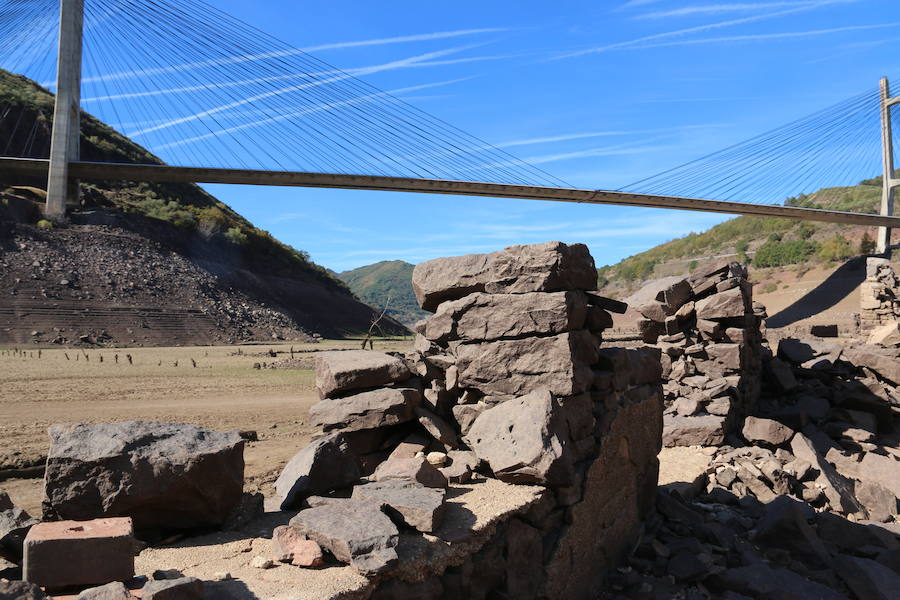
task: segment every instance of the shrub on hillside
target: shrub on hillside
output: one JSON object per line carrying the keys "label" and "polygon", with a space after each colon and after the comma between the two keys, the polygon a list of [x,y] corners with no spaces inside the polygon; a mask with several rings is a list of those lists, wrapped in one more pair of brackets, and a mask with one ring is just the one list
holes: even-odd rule
{"label": "shrub on hillside", "polygon": [[833,261],[844,260],[848,258],[853,254],[849,242],[841,234],[835,234],[835,236],[823,242],[818,252],[818,257],[824,261]]}
{"label": "shrub on hillside", "polygon": [[818,249],[818,244],[804,240],[779,241],[769,240],[757,249],[753,262],[754,267],[774,267],[802,263],[809,259]]}
{"label": "shrub on hillside", "polygon": [[231,243],[238,246],[242,246],[247,243],[248,237],[240,228],[236,227],[232,227],[227,230],[224,235],[225,239]]}

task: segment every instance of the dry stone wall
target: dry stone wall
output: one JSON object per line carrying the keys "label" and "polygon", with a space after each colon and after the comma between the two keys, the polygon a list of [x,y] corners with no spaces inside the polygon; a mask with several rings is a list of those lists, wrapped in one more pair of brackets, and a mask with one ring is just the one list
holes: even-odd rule
{"label": "dry stone wall", "polygon": [[891,264],[887,259],[870,256],[867,260],[866,271],[866,279],[862,284],[860,290],[860,332],[869,332],[880,327],[900,321],[900,282]]}
{"label": "dry stone wall", "polygon": [[752,301],[752,290],[745,267],[735,262],[726,262],[702,269],[686,279],[672,278],[662,280],[644,289],[637,297],[640,304],[637,309],[643,317],[638,324],[644,341],[660,349],[666,406],[663,442],[665,446],[717,445],[723,442],[727,433],[739,429],[744,416],[753,410],[760,393],[762,338],[761,327],[766,316],[764,307]]}
{"label": "dry stone wall", "polygon": [[[321,353],[315,366],[321,401],[311,411],[312,421],[322,429],[322,435],[290,461],[276,484],[284,508],[301,508],[289,525],[297,537],[313,540],[340,562],[348,563],[370,579],[371,598],[594,598],[607,570],[616,566],[636,540],[655,495],[662,424],[661,362],[659,349],[601,348],[602,332],[613,324],[609,310],[624,312],[626,305],[594,294],[596,271],[586,246],[552,243],[508,248],[501,252],[427,261],[416,268],[412,280],[420,305],[436,314],[418,325],[415,351],[403,357],[362,351]],[[486,528],[474,497],[491,485],[505,498],[522,497],[528,500],[501,509]],[[460,522],[460,507],[472,515]]]}

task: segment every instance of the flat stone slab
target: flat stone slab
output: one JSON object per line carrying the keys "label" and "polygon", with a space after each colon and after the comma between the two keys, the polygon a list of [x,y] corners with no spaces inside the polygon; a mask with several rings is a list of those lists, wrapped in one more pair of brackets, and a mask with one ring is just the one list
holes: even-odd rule
{"label": "flat stone slab", "polygon": [[696,314],[699,319],[710,320],[722,319],[740,317],[753,312],[741,288],[737,287],[713,295],[707,298],[697,301],[695,305]]}
{"label": "flat stone slab", "polygon": [[691,498],[705,488],[707,476],[712,471],[710,453],[699,447],[681,446],[677,447],[666,447],[661,450],[658,456],[660,465],[659,469],[658,486],[664,489],[677,491],[683,498]]}
{"label": "flat stone slab", "polygon": [[589,390],[593,382],[593,372],[591,366],[598,361],[598,343],[595,337],[584,329],[555,336],[479,343],[461,344],[456,348],[457,366],[460,370],[459,385],[464,388],[471,388],[481,391],[484,395],[511,396],[522,395],[538,389],[547,389],[557,396],[570,396]]}
{"label": "flat stone slab", "polygon": [[442,345],[454,340],[477,341],[490,341],[499,339],[541,335],[555,335],[584,327],[587,313],[587,296],[582,292],[568,291],[552,293],[531,293],[508,295],[498,295],[479,293],[472,294],[461,299],[441,304],[436,314],[426,322],[425,338]]}
{"label": "flat stone slab", "polygon": [[678,416],[664,415],[663,445],[667,447],[678,446],[717,446],[723,443],[725,436],[725,417],[719,416]]}
{"label": "flat stone slab", "polygon": [[395,480],[380,482],[373,482],[354,487],[352,495],[354,499],[368,500],[384,504],[389,515],[401,524],[423,532],[434,532],[442,522],[445,510],[444,500],[446,494],[443,489],[427,487],[419,483]]}
{"label": "flat stone slab", "polygon": [[394,425],[410,421],[415,418],[414,408],[421,402],[421,391],[410,388],[381,388],[340,398],[324,399],[310,408],[310,421],[313,426],[319,427],[326,432],[334,430],[353,431]]}
{"label": "flat stone slab", "polygon": [[411,374],[406,366],[400,359],[383,353],[363,350],[353,351],[329,351],[317,353],[315,359],[316,386],[321,398],[331,398],[351,391],[377,387],[410,379]]}
{"label": "flat stone slab", "polygon": [[440,303],[461,298],[471,293],[478,292],[513,294],[532,292],[553,292],[567,290],[596,290],[597,280],[595,264],[586,246],[579,244],[566,245],[560,242],[547,242],[539,244],[509,247],[501,251],[488,254],[477,254],[436,259],[419,263],[413,271],[412,282],[415,295],[424,310],[435,312]]}

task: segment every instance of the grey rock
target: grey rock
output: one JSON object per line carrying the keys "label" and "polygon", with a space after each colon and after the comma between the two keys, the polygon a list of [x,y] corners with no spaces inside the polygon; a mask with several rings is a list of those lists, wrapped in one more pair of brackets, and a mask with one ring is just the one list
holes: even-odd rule
{"label": "grey rock", "polygon": [[441,525],[446,509],[444,502],[445,490],[425,486],[417,482],[396,480],[373,482],[354,487],[352,499],[371,500],[387,507],[386,511],[398,523],[422,532],[433,532]]}
{"label": "grey rock", "polygon": [[836,562],[837,573],[855,595],[859,598],[869,600],[896,600],[900,594],[900,575],[883,565],[873,560],[847,555],[841,555]]}
{"label": "grey rock", "polygon": [[488,404],[480,401],[474,404],[460,404],[452,407],[452,414],[459,427],[462,434],[465,435],[469,430],[471,426],[479,415],[485,410],[489,408]]}
{"label": "grey rock", "polygon": [[475,293],[458,300],[441,304],[435,315],[428,320],[425,336],[430,340],[442,345],[455,340],[472,341],[485,341],[539,335],[553,335],[583,328],[585,324],[588,306],[586,296],[583,292],[567,291],[565,292],[545,293],[535,292],[522,294],[502,295]]}
{"label": "grey rock", "polygon": [[598,343],[595,337],[587,331],[581,330],[555,336],[459,345],[456,350],[457,365],[460,369],[460,387],[473,388],[486,395],[509,396],[521,395],[543,388],[558,396],[570,396],[589,390],[593,381],[593,373],[591,367],[598,360]]}
{"label": "grey rock", "polygon": [[874,521],[884,522],[889,521],[898,515],[898,500],[895,494],[890,490],[876,481],[862,480],[855,483],[855,497],[868,513],[870,519]]}
{"label": "grey rock", "polygon": [[415,418],[415,409],[421,401],[421,393],[418,389],[408,388],[381,388],[340,398],[322,400],[310,409],[310,420],[312,424],[326,432],[337,430],[352,431],[382,427],[408,422]]}
{"label": "grey rock", "polygon": [[732,318],[743,316],[748,313],[751,309],[742,289],[738,287],[711,296],[696,302],[696,312],[698,319],[709,320]]}
{"label": "grey rock", "polygon": [[298,507],[303,500],[309,496],[325,493],[353,485],[361,475],[359,465],[343,435],[338,432],[313,441],[291,459],[282,471],[275,483],[276,492],[281,501],[281,508],[285,510]]}
{"label": "grey rock", "polygon": [[449,465],[438,470],[446,477],[449,483],[466,483],[471,479],[472,474],[481,462],[475,453],[471,451],[457,451],[448,452],[448,457],[450,461]]}
{"label": "grey rock", "polygon": [[421,425],[427,430],[430,435],[447,447],[451,449],[456,449],[459,445],[459,441],[455,431],[448,423],[433,413],[421,407],[416,407],[415,412]]}
{"label": "grey rock", "polygon": [[806,522],[812,512],[808,506],[783,494],[764,506],[764,517],[757,523],[754,541],[762,546],[781,548],[790,552],[794,556],[817,569],[829,568],[832,563],[831,556],[813,528]]}
{"label": "grey rock", "polygon": [[396,547],[399,540],[399,531],[387,515],[382,512],[380,503],[367,500],[353,499],[330,499],[321,505],[301,511],[290,520],[290,525],[328,551],[339,561],[350,564],[366,575],[377,573],[396,563],[397,559]]}
{"label": "grey rock", "polygon": [[361,350],[354,351],[330,351],[317,353],[315,360],[316,385],[322,398],[330,398],[350,391],[376,387],[403,381],[410,378],[411,374],[404,362],[397,358],[383,353]]}
{"label": "grey rock", "polygon": [[571,486],[574,476],[574,450],[570,443],[570,432],[564,409],[548,390],[540,390],[527,395],[504,402],[483,412],[475,421],[465,438],[468,444],[479,458],[488,464],[496,477],[503,481],[514,483],[538,483],[555,486]]}
{"label": "grey rock", "polygon": [[819,600],[848,600],[847,597],[831,589],[786,569],[773,568],[762,563],[725,570],[710,577],[716,587],[743,594],[755,598],[765,598],[769,600],[808,600],[812,598]]}
{"label": "grey rock", "polygon": [[852,492],[853,487],[852,482],[838,473],[818,452],[810,439],[798,431],[791,441],[791,450],[797,459],[803,460],[811,464],[819,473],[816,482],[822,487],[832,509],[846,514],[860,512],[862,508],[855,499]]}
{"label": "grey rock", "polygon": [[436,488],[446,488],[448,484],[446,477],[435,467],[428,462],[424,456],[409,458],[397,458],[388,460],[380,464],[375,471],[372,477],[375,481],[386,481],[397,480],[414,481],[426,486]]}
{"label": "grey rock", "polygon": [[48,600],[48,596],[36,585],[28,582],[20,581],[4,581],[0,580],[0,600]]}
{"label": "grey rock", "polygon": [[77,596],[76,600],[130,600],[133,598],[123,583],[119,582],[112,582],[105,585],[88,589],[83,591]]}
{"label": "grey rock", "polygon": [[663,443],[665,447],[698,445],[705,446],[715,446],[720,445],[724,442],[725,434],[725,418],[720,416],[694,416],[688,417],[664,415]]}
{"label": "grey rock", "polygon": [[792,369],[783,361],[777,358],[773,358],[767,365],[767,369],[772,381],[773,381],[781,392],[789,392],[795,389],[798,385],[798,383]]}
{"label": "grey rock", "polygon": [[146,584],[142,589],[142,600],[203,600],[204,596],[204,586],[202,581],[196,578],[190,577],[181,577],[181,578],[153,581]]}
{"label": "grey rock", "polygon": [[893,493],[896,497],[900,498],[900,460],[888,456],[884,456],[870,452],[865,453],[859,466],[861,475],[860,479],[878,483]]}
{"label": "grey rock", "polygon": [[862,348],[850,349],[845,352],[845,355],[853,365],[868,367],[883,378],[888,380],[896,384],[900,384],[900,360],[897,359],[896,351],[892,352],[883,351],[875,352],[872,346],[868,346]]}
{"label": "grey rock", "polygon": [[743,437],[752,443],[762,443],[771,446],[779,446],[786,443],[792,438],[794,434],[793,430],[774,420],[749,416],[750,417],[746,417],[742,432]]}
{"label": "grey rock", "polygon": [[473,292],[502,293],[551,292],[567,290],[596,290],[596,268],[586,246],[579,244],[567,245],[560,242],[547,242],[540,244],[509,247],[502,251],[487,254],[442,258],[419,263],[413,271],[412,282],[416,297],[422,309],[434,312],[440,303],[461,298]]}
{"label": "grey rock", "polygon": [[17,564],[21,563],[24,539],[31,527],[39,522],[23,510],[15,506],[5,492],[0,491],[0,558]]}
{"label": "grey rock", "polygon": [[237,432],[218,432],[193,425],[139,421],[128,421],[123,423],[55,425],[49,428],[51,442],[45,477],[44,517],[49,520],[89,520],[101,517],[131,516],[136,530],[163,528],[168,530],[220,526],[241,500],[244,480],[243,440]]}

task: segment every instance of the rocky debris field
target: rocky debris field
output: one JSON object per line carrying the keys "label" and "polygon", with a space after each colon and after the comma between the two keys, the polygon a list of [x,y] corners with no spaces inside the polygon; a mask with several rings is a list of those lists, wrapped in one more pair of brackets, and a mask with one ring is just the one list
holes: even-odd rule
{"label": "rocky debris field", "polygon": [[[237,246],[214,247],[197,234],[189,236],[167,223],[99,211],[74,216],[72,225],[43,230],[29,225],[2,222],[6,229],[0,244],[0,344],[119,345],[183,345],[283,340],[307,341],[318,335],[337,337],[348,332],[365,332],[377,315],[373,309],[357,300],[340,282],[301,266],[287,274],[265,263],[246,264]],[[405,334],[407,329],[388,317],[380,323],[385,334]]]}
{"label": "rocky debris field", "polygon": [[680,494],[661,487],[657,499],[657,518],[648,522],[647,533],[628,563],[618,569],[606,598],[662,599],[675,597],[699,599],[720,598],[734,600],[749,598],[887,600],[900,597],[900,524],[897,505],[900,498],[900,378],[898,349],[860,345],[844,345],[813,338],[780,340],[774,348],[775,357],[768,363],[765,389],[756,412],[712,454],[705,473],[690,487],[679,487]]}
{"label": "rocky debris field", "polygon": [[[310,334],[276,307],[267,306],[222,282],[216,275],[188,258],[148,239],[115,228],[102,226],[81,226],[70,229],[45,232],[19,228],[15,237],[0,254],[0,289],[4,289],[0,305],[7,312],[18,307],[31,314],[29,342],[71,345],[157,344],[173,338],[184,344],[200,341],[205,343],[279,339],[310,340]],[[181,331],[155,330],[154,309],[170,313],[180,311],[188,316]],[[133,306],[135,314],[122,313],[128,323],[124,327],[109,318],[90,318],[91,310]],[[87,316],[80,318],[54,319],[54,312],[78,306]],[[13,343],[12,328],[23,324],[0,321],[0,330],[9,330],[2,337]],[[42,312],[47,320],[49,327],[40,327]]]}

